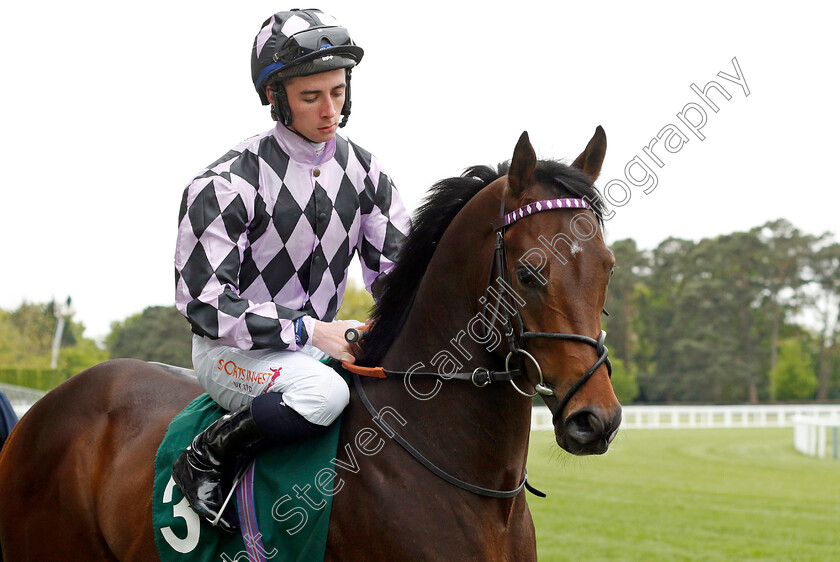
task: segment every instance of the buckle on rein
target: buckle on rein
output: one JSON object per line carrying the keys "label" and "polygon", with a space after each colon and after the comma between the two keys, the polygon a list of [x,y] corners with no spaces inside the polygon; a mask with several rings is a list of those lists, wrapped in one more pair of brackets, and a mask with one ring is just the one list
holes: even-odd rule
{"label": "buckle on rein", "polygon": [[[537,360],[529,353],[521,348],[516,351],[510,352],[505,361],[505,371],[511,375],[510,382],[515,390],[520,394],[524,396],[533,398],[537,395],[549,396],[554,395],[554,391],[545,384],[541,368]],[[520,389],[516,384],[514,379],[516,371],[510,371],[510,358],[516,354],[523,354],[530,360],[536,368],[539,378],[539,383],[535,384],[535,393],[528,393]],[[470,379],[473,385],[478,388],[482,388],[487,386],[494,381],[490,370],[485,367],[478,367],[472,373]]]}
{"label": "buckle on rein", "polygon": [[[471,381],[476,387],[481,388],[485,387],[492,382],[492,378],[489,370],[485,367],[477,367],[473,372],[471,376]],[[481,377],[481,380],[478,378]]]}

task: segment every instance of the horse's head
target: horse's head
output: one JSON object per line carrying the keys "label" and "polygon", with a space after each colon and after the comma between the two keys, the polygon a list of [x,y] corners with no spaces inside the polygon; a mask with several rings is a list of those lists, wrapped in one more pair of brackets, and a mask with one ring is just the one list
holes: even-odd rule
{"label": "horse's head", "polygon": [[540,393],[553,413],[556,439],[560,446],[573,454],[600,454],[605,452],[617,432],[621,419],[621,409],[612,388],[601,330],[601,317],[615,258],[605,244],[598,207],[599,200],[592,184],[599,175],[606,148],[606,136],[599,126],[583,152],[569,167],[555,162],[539,162],[526,132],[519,140],[509,167],[504,195],[504,213],[522,209],[519,215],[507,219],[508,225],[499,230],[503,237],[504,257],[501,270],[513,291],[509,303],[516,303],[519,319],[513,318],[513,329],[522,336],[511,347],[523,350],[513,354],[526,373],[530,384]]}

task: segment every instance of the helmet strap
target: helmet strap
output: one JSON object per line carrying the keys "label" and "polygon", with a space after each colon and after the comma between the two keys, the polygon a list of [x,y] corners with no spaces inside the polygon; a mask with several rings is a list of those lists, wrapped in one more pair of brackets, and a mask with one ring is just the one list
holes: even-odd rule
{"label": "helmet strap", "polygon": [[279,121],[288,127],[292,121],[292,114],[285,88],[280,80],[269,85],[273,100],[271,106],[271,116],[274,121]]}
{"label": "helmet strap", "polygon": [[340,128],[343,128],[346,124],[350,115],[351,109],[351,68],[346,68],[346,79],[345,98],[345,102],[343,107],[341,113],[343,117],[339,125]]}

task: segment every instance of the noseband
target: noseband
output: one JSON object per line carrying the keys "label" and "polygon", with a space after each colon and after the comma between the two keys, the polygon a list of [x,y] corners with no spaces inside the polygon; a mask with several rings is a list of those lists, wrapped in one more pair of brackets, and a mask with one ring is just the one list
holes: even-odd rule
{"label": "noseband", "polygon": [[[556,392],[544,382],[542,369],[536,358],[525,349],[526,341],[541,338],[570,341],[587,344],[595,348],[598,359],[572,386],[559,403],[553,417],[557,419],[575,394],[589,379],[601,365],[605,364],[611,378],[612,369],[608,354],[608,350],[604,343],[606,332],[602,329],[597,340],[585,335],[553,332],[536,332],[527,330],[516,299],[510,300],[511,285],[508,273],[505,240],[505,234],[508,227],[519,220],[538,212],[559,209],[592,209],[585,200],[577,198],[565,198],[546,200],[530,203],[505,215],[504,196],[501,205],[500,219],[492,224],[496,235],[496,242],[484,302],[489,302],[489,294],[494,291],[497,297],[503,294],[507,305],[501,307],[498,299],[493,311],[493,316],[500,319],[509,329],[505,332],[508,342],[509,352],[505,361],[505,370],[510,371],[511,358],[518,355],[533,365],[539,380],[535,387],[535,393],[528,393],[519,388],[512,377],[510,381],[516,391],[526,397],[533,397],[537,395],[554,396]],[[524,374],[525,361],[521,366]]]}

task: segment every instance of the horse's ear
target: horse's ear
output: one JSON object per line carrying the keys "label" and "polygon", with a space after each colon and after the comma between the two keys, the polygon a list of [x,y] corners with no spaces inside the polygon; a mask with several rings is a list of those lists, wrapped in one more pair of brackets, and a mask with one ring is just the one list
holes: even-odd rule
{"label": "horse's ear", "polygon": [[508,172],[508,184],[511,191],[517,197],[532,183],[537,161],[536,154],[530,142],[527,130],[520,137],[515,148]]}
{"label": "horse's ear", "polygon": [[594,182],[599,177],[607,146],[606,136],[603,128],[599,124],[592,138],[587,145],[585,149],[576,159],[571,166],[582,170]]}

